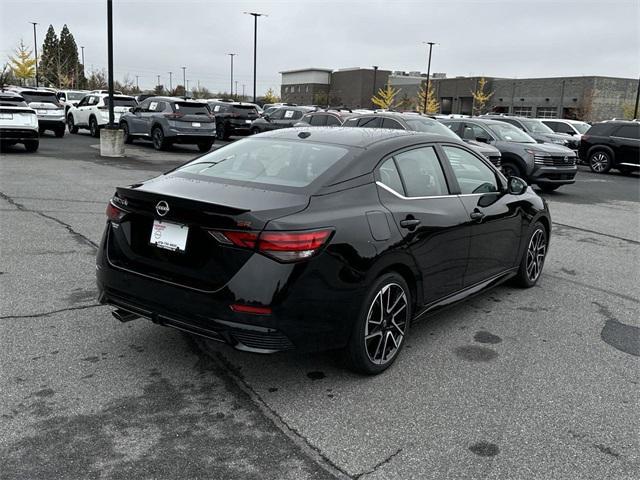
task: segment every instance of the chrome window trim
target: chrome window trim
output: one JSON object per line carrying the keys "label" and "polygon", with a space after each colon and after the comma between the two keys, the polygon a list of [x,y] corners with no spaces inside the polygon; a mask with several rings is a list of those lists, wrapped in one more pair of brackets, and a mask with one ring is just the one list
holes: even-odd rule
{"label": "chrome window trim", "polygon": [[463,197],[467,197],[480,196],[493,193],[502,193],[500,192],[489,192],[466,194],[454,194],[431,196],[407,197],[397,192],[380,181],[375,181],[376,185],[386,190],[390,193],[403,200],[413,200],[436,199],[440,198]]}

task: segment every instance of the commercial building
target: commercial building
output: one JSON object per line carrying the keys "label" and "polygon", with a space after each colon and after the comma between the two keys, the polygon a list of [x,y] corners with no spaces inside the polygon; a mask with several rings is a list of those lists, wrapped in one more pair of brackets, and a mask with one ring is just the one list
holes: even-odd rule
{"label": "commercial building", "polygon": [[331,81],[332,69],[316,68],[301,69],[284,71],[280,72],[282,76],[281,89],[281,98],[283,102],[293,103],[300,105],[308,105],[326,103],[319,100],[327,98]]}

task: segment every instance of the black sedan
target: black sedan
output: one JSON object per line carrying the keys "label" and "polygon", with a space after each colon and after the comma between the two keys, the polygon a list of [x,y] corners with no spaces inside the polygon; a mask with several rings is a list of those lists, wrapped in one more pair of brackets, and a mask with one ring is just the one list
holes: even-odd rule
{"label": "black sedan", "polygon": [[549,241],[551,220],[545,202],[517,176],[506,180],[491,163],[462,142],[445,136],[397,130],[310,127],[281,130],[250,137],[230,144],[156,178],[118,189],[107,207],[108,220],[97,258],[97,279],[101,302],[117,307],[113,315],[125,322],[143,316],[157,323],[230,344],[240,350],[265,353],[287,350],[344,349],[351,368],[369,374],[382,372],[395,360],[403,345],[411,322],[511,278],[524,287],[532,287],[540,277]]}

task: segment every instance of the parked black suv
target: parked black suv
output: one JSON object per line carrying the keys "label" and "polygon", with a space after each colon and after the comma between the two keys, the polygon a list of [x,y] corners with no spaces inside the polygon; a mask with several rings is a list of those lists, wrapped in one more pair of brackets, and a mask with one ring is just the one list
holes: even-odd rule
{"label": "parked black suv", "polygon": [[312,107],[303,107],[283,106],[272,112],[268,113],[264,113],[262,118],[259,118],[253,121],[251,125],[251,133],[255,134],[272,130],[291,127],[295,124],[300,121],[304,114],[316,110]]}
{"label": "parked black suv", "polygon": [[502,155],[502,170],[506,177],[516,176],[525,179],[531,184],[535,184],[544,191],[553,191],[563,185],[575,183],[575,176],[577,172],[575,152],[567,147],[545,143],[539,143],[522,130],[507,123],[501,121],[475,117],[460,119],[440,119],[441,122],[463,138],[473,138],[477,141],[490,144],[499,149]]}
{"label": "parked black suv", "polygon": [[254,104],[246,104],[239,102],[213,101],[206,101],[215,117],[217,128],[217,138],[220,140],[228,140],[230,136],[247,135],[251,134],[251,128],[252,122],[260,116]]}
{"label": "parked black suv", "polygon": [[607,121],[593,125],[582,137],[580,145],[580,157],[587,162],[593,172],[600,173],[607,173],[612,167],[624,173],[628,173],[640,169],[640,123],[636,121]]}
{"label": "parked black suv", "polygon": [[[345,121],[344,126],[368,128],[378,128],[397,129],[439,134],[445,136],[449,136],[460,141],[460,137],[457,133],[446,127],[433,118],[414,113],[382,112],[355,115]],[[493,163],[496,167],[500,167],[501,152],[498,149],[485,143],[478,142],[472,139],[464,139],[474,150],[481,154]]]}
{"label": "parked black suv", "polygon": [[500,115],[483,115],[484,118],[506,122],[517,127],[525,132],[536,141],[546,143],[551,143],[568,147],[574,150],[577,150],[579,142],[567,134],[554,132],[550,127],[544,124],[541,120],[532,118]]}

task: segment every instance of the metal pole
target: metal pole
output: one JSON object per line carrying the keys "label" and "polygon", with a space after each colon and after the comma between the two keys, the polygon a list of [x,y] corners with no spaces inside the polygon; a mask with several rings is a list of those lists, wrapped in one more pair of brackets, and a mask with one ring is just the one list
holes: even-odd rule
{"label": "metal pole", "polygon": [[140,76],[136,75],[136,88],[139,92],[139,77]]}
{"label": "metal pole", "polygon": [[[373,68],[374,69],[373,76],[372,98],[375,97],[376,91],[376,87],[377,71],[379,67],[376,65],[374,65]],[[371,103],[373,108],[375,109],[375,105],[372,100],[372,102]]]}
{"label": "metal pole", "polygon": [[113,31],[112,8],[112,0],[107,0],[108,46],[108,93],[109,103],[108,107],[109,119],[108,128],[114,128],[114,111],[113,90],[114,86],[113,77]]}
{"label": "metal pole", "polygon": [[36,87],[37,89],[39,85],[38,66],[38,58],[37,41],[36,28],[37,22],[28,22],[33,25],[34,39],[35,64],[35,75]]}
{"label": "metal pole", "polygon": [[85,46],[81,46],[81,52],[82,66],[83,80],[82,85],[79,86],[82,88],[84,88],[86,84],[85,79],[86,81],[86,76],[85,74],[86,70],[85,70],[84,51]]}
{"label": "metal pole", "polygon": [[171,94],[172,88],[172,72],[168,72],[170,77],[169,80],[170,86],[169,90],[169,94]]}
{"label": "metal pole", "polygon": [[183,82],[184,96],[185,101],[186,99],[186,67],[184,66],[182,67],[181,67],[183,71]]}
{"label": "metal pole", "polygon": [[253,82],[253,101],[255,104],[257,99],[256,80],[256,76],[257,54],[257,23],[258,17],[263,16],[268,16],[260,13],[252,12],[243,12],[246,14],[250,15],[254,17],[254,49]]}
{"label": "metal pole", "polygon": [[157,86],[161,85],[160,84],[160,75],[157,75]]}
{"label": "metal pole", "polygon": [[230,63],[231,67],[230,74],[230,92],[231,98],[233,98],[233,94],[234,88],[233,89],[234,82],[233,78],[234,66],[234,57],[238,54],[234,53],[227,53],[230,57]]}
{"label": "metal pole", "polygon": [[242,99],[245,100],[245,84],[242,84]]}
{"label": "metal pole", "polygon": [[640,79],[639,77],[637,90],[636,97],[634,113],[634,119],[638,119],[638,112],[640,97]]}
{"label": "metal pole", "polygon": [[436,42],[422,42],[429,45],[428,67],[427,72],[427,76],[425,93],[424,98],[424,109],[423,113],[427,115],[427,101],[429,93],[430,81],[430,69],[432,53],[432,48],[435,43]]}
{"label": "metal pole", "polygon": [[82,46],[80,47],[81,49],[81,56],[82,60],[83,70],[84,71],[85,60],[84,59],[84,48],[86,47]]}

